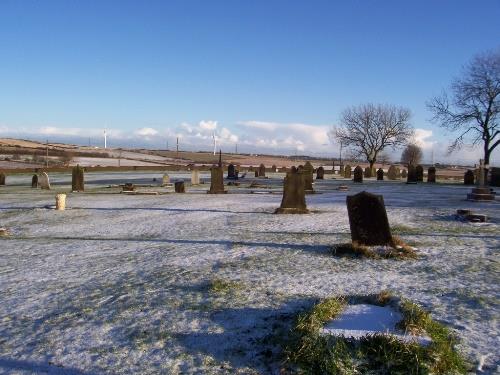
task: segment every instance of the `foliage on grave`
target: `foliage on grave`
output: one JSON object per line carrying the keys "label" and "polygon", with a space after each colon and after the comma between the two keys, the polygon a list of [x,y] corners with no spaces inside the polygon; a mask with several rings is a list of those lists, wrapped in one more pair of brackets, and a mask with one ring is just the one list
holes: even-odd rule
{"label": "foliage on grave", "polygon": [[418,257],[417,253],[412,247],[408,245],[398,237],[392,235],[392,242],[390,245],[382,247],[366,246],[354,241],[350,243],[337,244],[332,246],[332,253],[336,256],[345,257],[349,257],[379,259],[414,259]]}
{"label": "foliage on grave", "polygon": [[[285,344],[285,364],[291,373],[310,374],[359,374],[363,373],[378,374],[462,374],[466,372],[465,362],[454,348],[455,340],[446,328],[432,319],[429,314],[412,302],[395,298],[389,292],[385,291],[377,295],[327,298],[313,306],[309,311],[298,314],[295,323]],[[415,342],[404,342],[393,336],[381,334],[372,336],[367,336],[359,340],[320,334],[320,330],[326,323],[339,315],[348,303],[369,303],[380,306],[395,305],[400,309],[403,318],[398,327],[431,336],[432,343],[427,346],[422,346]]]}

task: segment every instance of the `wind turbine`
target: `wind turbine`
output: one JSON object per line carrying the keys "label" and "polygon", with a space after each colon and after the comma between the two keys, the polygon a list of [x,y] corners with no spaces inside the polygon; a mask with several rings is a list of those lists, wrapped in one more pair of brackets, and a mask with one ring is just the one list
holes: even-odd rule
{"label": "wind turbine", "polygon": [[106,129],[104,129],[104,149],[108,148],[107,147],[107,138]]}
{"label": "wind turbine", "polygon": [[217,139],[214,131],[213,134],[213,142],[214,146],[213,155],[216,155],[216,153]]}

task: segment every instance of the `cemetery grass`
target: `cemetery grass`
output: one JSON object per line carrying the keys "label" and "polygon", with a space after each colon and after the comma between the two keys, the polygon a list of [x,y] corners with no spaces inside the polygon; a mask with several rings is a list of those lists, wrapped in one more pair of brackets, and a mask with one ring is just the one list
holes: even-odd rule
{"label": "cemetery grass", "polygon": [[[104,175],[86,173],[86,193],[68,194],[66,211],[58,212],[44,207],[54,205],[55,192],[69,192],[71,176],[54,175],[55,189],[48,192],[30,189],[31,176],[9,176],[9,181],[18,185],[0,188],[0,227],[4,227],[11,233],[0,240],[0,372],[29,373],[123,374],[127,373],[210,374],[275,374],[282,370],[285,347],[298,313],[311,310],[318,301],[347,295],[372,294],[388,289],[419,304],[458,338],[456,348],[481,375],[496,373],[500,355],[497,344],[500,297],[498,290],[500,265],[498,260],[500,212],[498,202],[491,204],[465,202],[468,187],[367,182],[361,185],[329,180],[316,182],[314,189],[321,193],[306,196],[310,215],[272,215],[281,202],[281,179],[273,178],[266,180],[274,194],[233,194],[246,189],[233,189],[225,196],[207,196],[208,184],[195,188],[188,187],[188,194],[169,194],[158,196],[127,196],[120,194],[93,194],[97,191],[117,191],[106,186],[129,181],[145,184],[154,177],[160,182],[162,174],[116,174]],[[345,202],[347,196],[362,190],[384,195],[390,225],[406,243],[417,247],[418,258],[401,260],[331,256],[332,246],[351,240]],[[453,216],[457,208],[468,208],[488,214],[491,222],[478,224],[459,222]],[[335,189],[340,183],[349,185],[350,192],[340,192]],[[189,179],[191,175],[170,173],[172,179]],[[394,353],[396,343],[385,343],[388,354]],[[419,327],[422,315],[414,314]],[[348,350],[339,345],[337,351]]]}
{"label": "cemetery grass", "polygon": [[432,319],[429,313],[416,304],[408,300],[400,300],[398,305],[403,318],[398,325],[400,329],[413,334],[427,334],[433,341],[426,347],[414,342],[402,342],[393,336],[382,334],[367,336],[355,341],[341,336],[322,335],[319,330],[328,322],[340,315],[348,303],[361,303],[385,306],[394,299],[389,292],[383,291],[379,295],[365,296],[337,297],[327,298],[317,303],[308,311],[299,314],[289,336],[284,340],[285,346],[286,363],[290,366],[288,371],[309,374],[356,374],[360,373],[381,374],[465,374],[468,369],[465,361],[455,348],[456,340],[446,327]]}

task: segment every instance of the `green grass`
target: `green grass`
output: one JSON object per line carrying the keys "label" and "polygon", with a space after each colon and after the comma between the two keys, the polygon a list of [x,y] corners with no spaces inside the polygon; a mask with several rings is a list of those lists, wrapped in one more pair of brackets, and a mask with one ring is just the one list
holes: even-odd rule
{"label": "green grass", "polygon": [[[429,314],[412,302],[395,298],[388,292],[383,292],[377,295],[330,298],[326,299],[313,306],[309,311],[299,314],[286,342],[284,351],[286,364],[291,373],[308,374],[453,374],[462,374],[466,372],[465,362],[454,348],[455,340],[446,327],[432,320]],[[400,309],[404,319],[399,324],[400,328],[413,332],[431,336],[432,343],[426,347],[414,342],[403,342],[391,335],[377,335],[355,340],[320,334],[320,330],[326,323],[340,314],[348,303],[372,303],[379,306],[390,305]]]}
{"label": "green grass", "polygon": [[209,293],[213,294],[222,295],[227,294],[232,292],[236,292],[242,288],[242,286],[240,283],[232,281],[219,278],[215,278],[210,280],[208,284],[208,289]]}
{"label": "green grass", "polygon": [[333,245],[332,249],[332,253],[337,256],[347,256],[359,258],[364,257],[374,259],[416,259],[418,256],[414,249],[406,244],[398,236],[393,236],[393,241],[391,246],[387,246],[387,251],[383,252],[383,253],[375,251],[373,247],[365,246],[356,242]]}

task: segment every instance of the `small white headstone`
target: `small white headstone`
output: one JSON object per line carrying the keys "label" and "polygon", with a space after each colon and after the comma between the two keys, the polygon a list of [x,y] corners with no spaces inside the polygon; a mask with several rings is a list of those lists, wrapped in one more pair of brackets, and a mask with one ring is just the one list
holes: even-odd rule
{"label": "small white headstone", "polygon": [[50,190],[51,188],[48,174],[46,172],[42,172],[39,176],[38,181],[38,185],[39,185],[41,189]]}
{"label": "small white headstone", "polygon": [[199,170],[195,169],[192,170],[191,179],[191,184],[194,185],[199,185],[200,183]]}
{"label": "small white headstone", "polygon": [[170,179],[169,175],[165,173],[163,176],[162,183],[163,187],[164,186],[170,183]]}

